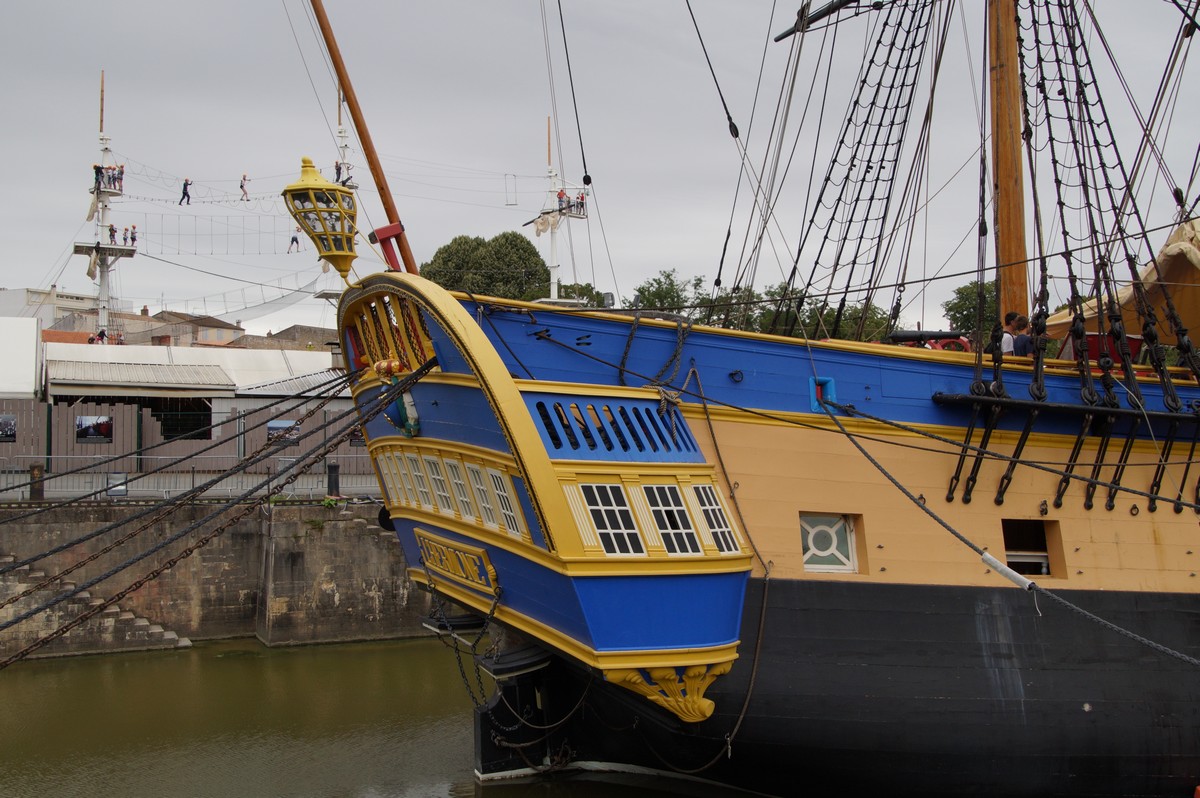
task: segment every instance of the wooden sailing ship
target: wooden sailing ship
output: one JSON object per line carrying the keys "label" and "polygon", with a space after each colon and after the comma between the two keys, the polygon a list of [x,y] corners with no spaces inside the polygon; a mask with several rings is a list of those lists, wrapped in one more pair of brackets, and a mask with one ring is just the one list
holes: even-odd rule
{"label": "wooden sailing ship", "polygon": [[[1150,359],[1133,362],[1112,267],[1112,242],[1131,240],[1128,212],[1095,216],[1092,230],[1105,240],[1081,255],[1095,264],[1093,295],[1073,289],[1066,312],[1074,360],[1050,358],[1045,281],[1029,300],[1019,174],[1031,92],[1052,82],[1014,69],[1039,53],[1017,48],[1017,33],[1071,37],[1079,20],[1068,10],[992,0],[994,116],[1010,134],[995,134],[994,198],[1002,304],[1032,316],[1035,353],[1021,357],[728,330],[676,320],[453,293],[419,275],[320,4],[314,4],[390,221],[372,234],[393,270],[349,282],[356,234],[354,196],[305,165],[301,180],[284,191],[295,217],[348,282],[337,312],[346,367],[359,373],[354,389],[387,508],[381,521],[400,536],[413,578],[437,597],[436,629],[465,643],[496,680],[496,692],[476,709],[476,770],[484,780],[564,768],[648,769],[780,795],[805,789],[964,795],[1185,795],[1200,782],[1197,537],[1200,365],[1160,276],[1157,300],[1137,281],[1127,286]],[[879,14],[927,14],[931,3],[907,1],[874,10]],[[796,35],[847,3],[800,15]],[[1066,96],[1092,89],[1057,72]],[[1161,347],[1168,330],[1180,360],[1168,366]],[[1088,357],[1088,326],[1094,324],[1102,351]],[[1194,238],[1180,237],[1177,248],[1195,264]],[[1000,340],[999,322],[990,319],[981,336]]]}

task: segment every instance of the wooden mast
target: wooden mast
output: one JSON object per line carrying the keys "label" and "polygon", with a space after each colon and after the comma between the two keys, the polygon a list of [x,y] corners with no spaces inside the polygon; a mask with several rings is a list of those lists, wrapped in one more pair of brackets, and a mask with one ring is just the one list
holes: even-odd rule
{"label": "wooden mast", "polygon": [[[402,261],[404,270],[414,274],[419,272],[367,127],[321,0],[311,0],[311,4],[351,117],[356,130],[385,211],[389,225],[374,231],[384,255],[392,269],[400,270]],[[393,241],[399,251],[399,261],[391,245]]]}
{"label": "wooden mast", "polygon": [[1010,311],[1028,316],[1029,306],[1027,283],[1023,173],[1021,162],[1022,126],[1019,56],[1017,42],[1016,0],[988,0],[990,88],[992,134],[994,226],[997,264],[1000,283],[998,310],[1001,316]]}

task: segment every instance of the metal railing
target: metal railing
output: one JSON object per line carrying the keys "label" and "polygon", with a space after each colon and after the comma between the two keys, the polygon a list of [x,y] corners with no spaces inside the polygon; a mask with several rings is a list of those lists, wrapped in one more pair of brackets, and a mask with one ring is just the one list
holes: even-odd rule
{"label": "metal railing", "polygon": [[[173,458],[140,457],[143,472],[130,472],[114,468],[114,463],[89,466],[106,458],[79,456],[54,456],[54,472],[43,472],[40,486],[43,499],[56,500],[93,495],[94,500],[139,499],[165,499],[180,495],[220,478],[196,498],[228,499],[254,489],[255,496],[274,494],[294,466],[297,459],[283,456],[272,458],[264,471],[230,473],[214,461],[230,462],[228,457],[193,457],[190,470],[147,473],[171,462]],[[370,462],[366,453],[323,460],[282,490],[284,498],[320,499],[328,495],[330,478],[326,464],[339,463],[337,486],[339,496],[379,498],[380,490],[373,473],[346,473],[368,470],[360,464],[352,469],[346,465],[360,459]],[[31,468],[44,469],[45,457],[0,457],[0,501],[28,500],[39,486],[31,485]]]}

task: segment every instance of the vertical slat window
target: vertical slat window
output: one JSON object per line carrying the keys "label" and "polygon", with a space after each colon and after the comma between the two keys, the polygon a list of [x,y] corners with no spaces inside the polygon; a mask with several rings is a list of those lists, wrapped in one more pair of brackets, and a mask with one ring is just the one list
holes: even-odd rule
{"label": "vertical slat window", "polygon": [[450,483],[464,519],[471,519],[475,517],[475,512],[470,492],[464,478],[460,464],[454,460],[446,460],[445,463]]}
{"label": "vertical slat window", "polygon": [[466,468],[479,505],[483,522],[487,527],[497,528],[498,524],[490,492],[485,481],[480,466],[467,464]]}
{"label": "vertical slat window", "polygon": [[448,484],[443,473],[441,462],[437,457],[425,456],[424,461],[437,505],[443,512],[453,514],[456,510],[453,499],[450,493]]}
{"label": "vertical slat window", "polygon": [[694,486],[694,492],[702,509],[706,523],[717,549],[722,553],[726,554],[739,552],[740,548],[715,490],[712,485]]}
{"label": "vertical slat window", "polygon": [[431,509],[433,508],[433,502],[427,479],[423,469],[419,458],[415,455],[410,454],[406,456],[407,462],[416,490],[421,505]]}
{"label": "vertical slat window", "polygon": [[395,467],[402,481],[407,495],[406,499],[411,505],[416,506],[419,500],[416,492],[415,485],[407,467],[405,458],[401,455],[396,455],[394,459]]}
{"label": "vertical slat window", "polygon": [[521,537],[523,532],[510,495],[508,478],[498,471],[490,469],[488,471],[507,531],[515,537]]}

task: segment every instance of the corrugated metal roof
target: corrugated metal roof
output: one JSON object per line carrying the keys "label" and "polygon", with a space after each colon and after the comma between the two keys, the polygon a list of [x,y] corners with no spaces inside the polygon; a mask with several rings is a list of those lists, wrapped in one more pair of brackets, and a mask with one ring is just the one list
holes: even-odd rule
{"label": "corrugated metal roof", "polygon": [[[282,397],[308,395],[315,396],[326,396],[330,390],[329,384],[331,380],[345,375],[343,369],[327,369],[318,372],[242,387],[237,390],[238,396],[261,396]],[[350,388],[343,386],[337,396],[350,397]]]}
{"label": "corrugated metal roof", "polygon": [[148,364],[144,363],[112,363],[66,360],[46,360],[47,380],[51,394],[77,393],[85,386],[88,393],[95,393],[106,387],[136,388],[153,390],[172,389],[202,396],[232,395],[235,383],[222,367],[215,365]]}

